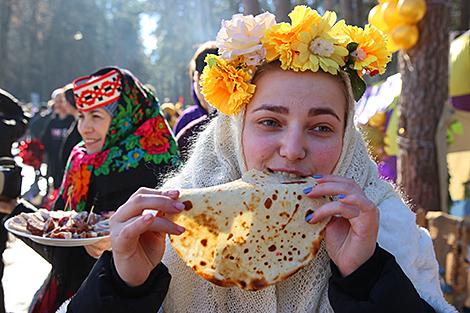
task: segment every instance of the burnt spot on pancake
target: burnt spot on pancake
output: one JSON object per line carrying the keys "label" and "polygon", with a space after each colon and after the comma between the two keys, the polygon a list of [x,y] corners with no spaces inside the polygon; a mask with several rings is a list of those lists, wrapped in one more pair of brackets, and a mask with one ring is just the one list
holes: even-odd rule
{"label": "burnt spot on pancake", "polygon": [[184,201],[183,203],[185,206],[184,210],[188,211],[192,209],[193,207],[193,205],[191,201],[187,200],[188,201]]}
{"label": "burnt spot on pancake", "polygon": [[201,242],[202,246],[206,247],[207,245],[207,239],[202,239]]}
{"label": "burnt spot on pancake", "polygon": [[264,203],[264,205],[266,209],[270,209],[272,205],[273,202],[272,202],[271,198],[267,198]]}
{"label": "burnt spot on pancake", "polygon": [[227,238],[227,240],[229,240],[234,236],[232,235],[234,234],[230,233]]}
{"label": "burnt spot on pancake", "polygon": [[248,290],[259,290],[264,288],[270,284],[265,280],[267,279],[262,278],[260,279],[256,279],[252,281],[251,282],[250,287],[252,287]]}
{"label": "burnt spot on pancake", "polygon": [[200,265],[202,266],[206,266],[208,264],[204,261],[200,261]]}
{"label": "burnt spot on pancake", "polygon": [[275,245],[271,245],[268,249],[271,253],[272,252],[276,250],[276,246]]}

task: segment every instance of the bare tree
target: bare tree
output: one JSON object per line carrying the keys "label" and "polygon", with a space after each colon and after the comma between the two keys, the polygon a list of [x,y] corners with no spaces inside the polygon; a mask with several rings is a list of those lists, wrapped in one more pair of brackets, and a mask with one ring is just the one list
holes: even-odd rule
{"label": "bare tree", "polygon": [[260,13],[260,6],[258,0],[243,0],[244,14],[246,15],[253,14],[251,15],[256,15]]}
{"label": "bare tree", "polygon": [[290,0],[276,0],[275,2],[276,16],[276,20],[279,22],[285,22],[289,20],[288,17],[288,13],[290,12],[291,8],[292,5]]}
{"label": "bare tree", "polygon": [[442,113],[443,107],[448,97],[448,69],[450,13],[449,4],[443,1],[427,0],[427,12],[423,20],[419,23],[420,37],[417,45],[404,53],[400,52],[399,58],[400,70],[402,77],[402,92],[400,97],[398,142],[400,147],[398,158],[398,183],[412,200],[416,207],[434,211],[440,210],[440,194],[436,145],[435,141],[437,126]]}

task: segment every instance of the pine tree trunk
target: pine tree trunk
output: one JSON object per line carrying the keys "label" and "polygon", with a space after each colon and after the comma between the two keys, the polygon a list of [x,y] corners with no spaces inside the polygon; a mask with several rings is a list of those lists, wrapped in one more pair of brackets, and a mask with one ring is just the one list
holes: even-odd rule
{"label": "pine tree trunk", "polygon": [[341,0],[341,12],[344,19],[345,19],[346,23],[350,24],[353,23],[353,2],[350,0]]}
{"label": "pine tree trunk", "polygon": [[435,139],[437,126],[442,113],[443,107],[448,97],[448,71],[450,12],[449,4],[441,0],[427,0],[427,14],[419,24],[420,38],[417,45],[404,53],[400,52],[399,58],[400,70],[402,77],[402,92],[400,97],[399,120],[399,129],[398,184],[411,199],[414,206],[429,211],[437,211],[441,209],[437,156]]}
{"label": "pine tree trunk", "polygon": [[334,1],[332,0],[324,0],[324,4],[325,10],[333,11],[334,9]]}
{"label": "pine tree trunk", "polygon": [[243,0],[244,14],[245,15],[256,15],[260,13],[260,8],[258,0]]}
{"label": "pine tree trunk", "polygon": [[[7,64],[8,62],[8,37],[10,25],[10,19],[12,10],[12,6],[13,2],[10,0],[5,1],[0,1],[0,59],[2,63]],[[0,66],[0,85],[4,85],[6,78],[6,72],[5,70],[6,66]]]}
{"label": "pine tree trunk", "polygon": [[288,15],[291,9],[291,1],[289,0],[277,0],[275,1],[276,7],[275,5],[276,11],[276,21],[279,22],[286,22],[289,20]]}
{"label": "pine tree trunk", "polygon": [[364,5],[363,0],[356,0],[355,5],[355,22],[354,20],[355,25],[363,27],[365,23],[364,24],[365,20],[363,16],[364,12]]}
{"label": "pine tree trunk", "polygon": [[460,21],[459,30],[460,30],[464,31],[469,29],[470,27],[470,1],[468,0],[461,0],[460,11]]}

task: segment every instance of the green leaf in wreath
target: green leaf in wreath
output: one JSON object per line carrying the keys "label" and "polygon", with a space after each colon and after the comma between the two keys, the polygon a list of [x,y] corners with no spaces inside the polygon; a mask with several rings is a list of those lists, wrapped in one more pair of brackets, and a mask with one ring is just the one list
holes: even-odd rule
{"label": "green leaf in wreath", "polygon": [[349,76],[353,93],[355,101],[357,101],[361,98],[364,93],[366,89],[366,84],[363,79],[359,76],[356,70],[349,68],[346,70]]}
{"label": "green leaf in wreath", "polygon": [[355,51],[357,49],[358,45],[359,44],[355,42],[351,42],[347,45],[346,49],[347,47],[347,49],[350,53]]}

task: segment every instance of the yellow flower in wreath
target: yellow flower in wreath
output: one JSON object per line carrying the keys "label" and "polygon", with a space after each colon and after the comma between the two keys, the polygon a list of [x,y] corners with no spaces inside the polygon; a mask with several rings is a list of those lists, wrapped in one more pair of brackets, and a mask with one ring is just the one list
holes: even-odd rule
{"label": "yellow flower in wreath", "polygon": [[334,27],[334,34],[342,34],[348,37],[347,44],[353,42],[358,44],[356,50],[351,52],[350,55],[354,62],[354,69],[358,71],[360,75],[364,69],[367,73],[384,74],[387,63],[390,61],[391,53],[387,48],[387,37],[376,27],[367,23],[364,29],[356,26],[346,25],[344,21],[339,21]]}
{"label": "yellow flower in wreath", "polygon": [[241,108],[251,100],[255,90],[255,85],[250,83],[252,77],[246,68],[242,67],[238,68],[215,55],[208,55],[205,60],[207,64],[203,71],[201,78],[202,93],[207,101],[213,106],[223,113],[229,115],[233,115],[239,112]]}
{"label": "yellow flower in wreath", "polygon": [[280,23],[273,26],[266,32],[265,37],[261,40],[266,50],[266,59],[268,63],[279,58],[281,66],[284,70],[290,69],[295,58],[298,58],[299,53],[292,48],[292,45],[299,33],[308,31],[310,25],[319,23],[322,17],[314,10],[305,6],[296,6],[293,11],[289,14],[292,24],[284,23]]}

